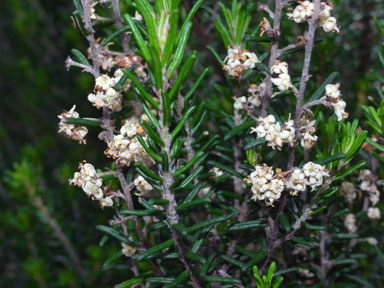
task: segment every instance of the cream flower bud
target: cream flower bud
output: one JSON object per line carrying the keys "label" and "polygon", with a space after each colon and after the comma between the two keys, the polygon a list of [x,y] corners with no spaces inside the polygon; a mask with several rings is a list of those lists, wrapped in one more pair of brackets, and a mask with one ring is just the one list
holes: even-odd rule
{"label": "cream flower bud", "polygon": [[345,112],[346,102],[342,100],[339,101],[335,103],[331,103],[332,108],[333,107],[335,114],[337,117],[338,121],[340,121],[344,119],[348,118],[348,113]]}
{"label": "cream flower bud", "polygon": [[151,185],[141,176],[138,176],[134,181],[134,186],[135,184],[136,188],[140,193],[141,194],[135,194],[138,196],[144,197],[153,189]]}
{"label": "cream flower bud", "polygon": [[130,257],[135,254],[136,250],[137,249],[123,242],[121,244],[122,248],[122,252],[124,256],[129,257]]}
{"label": "cream flower bud", "polygon": [[107,90],[116,84],[116,82],[114,78],[110,78],[108,75],[104,74],[96,78],[96,81],[95,86],[96,90],[100,90],[101,89],[105,91]]}
{"label": "cream flower bud", "polygon": [[315,144],[317,142],[318,138],[316,135],[311,135],[307,130],[302,137],[300,144],[303,148],[308,149],[306,150],[312,149],[312,148]]}
{"label": "cream flower bud", "polygon": [[325,20],[322,26],[324,31],[327,32],[334,32],[332,31],[339,33],[340,30],[339,29],[337,25],[337,19],[334,17],[330,17],[326,20]]}
{"label": "cream flower bud", "polygon": [[76,124],[69,124],[66,122],[67,118],[80,118],[79,113],[75,111],[76,105],[74,105],[71,109],[70,111],[65,111],[57,117],[60,119],[59,125],[58,123],[59,128],[58,132],[63,134],[67,137],[74,140],[79,141],[80,144],[86,144],[86,140],[84,138],[87,134],[88,133],[88,129],[84,126],[83,126]]}
{"label": "cream flower bud", "polygon": [[244,96],[240,97],[235,98],[234,107],[234,109],[240,110],[244,109],[244,106],[247,102],[247,98]]}
{"label": "cream flower bud", "polygon": [[347,181],[343,181],[340,187],[340,191],[342,192],[347,203],[352,204],[354,200],[357,196],[356,189],[353,183]]}
{"label": "cream flower bud", "polygon": [[280,91],[284,91],[289,90],[292,86],[291,79],[289,74],[279,74],[278,78],[272,78],[271,80],[273,84],[277,86],[277,87]]}
{"label": "cream flower bud", "polygon": [[356,220],[355,215],[351,213],[347,213],[349,214],[346,214],[344,220],[344,224],[348,231],[348,233],[352,234],[356,232],[357,231]]}
{"label": "cream flower bud", "polygon": [[371,207],[367,209],[369,210],[368,211],[367,214],[369,218],[369,219],[374,220],[379,220],[381,218],[381,214],[379,208],[375,207]]}
{"label": "cream flower bud", "polygon": [[101,208],[108,207],[114,206],[113,205],[113,201],[111,197],[106,197],[101,199],[100,200],[100,204]]}
{"label": "cream flower bud", "polygon": [[271,73],[280,74],[288,74],[288,64],[285,62],[281,62],[277,60],[273,66],[271,68]]}
{"label": "cream flower bud", "polygon": [[295,168],[289,179],[287,186],[290,190],[290,194],[294,196],[298,194],[298,192],[302,192],[306,190],[306,183],[305,185],[306,176],[302,169]]}
{"label": "cream flower bud", "polygon": [[327,84],[325,87],[325,95],[330,98],[333,99],[337,99],[341,97],[340,87],[340,83],[335,83],[337,84]]}

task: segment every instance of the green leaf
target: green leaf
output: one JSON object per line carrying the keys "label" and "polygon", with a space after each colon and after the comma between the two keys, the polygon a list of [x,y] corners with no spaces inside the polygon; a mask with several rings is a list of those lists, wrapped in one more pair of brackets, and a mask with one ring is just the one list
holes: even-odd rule
{"label": "green leaf", "polygon": [[176,278],[171,277],[165,278],[167,277],[149,277],[151,278],[147,278],[146,281],[150,283],[154,283],[167,284],[171,283],[176,280],[174,279]]}
{"label": "green leaf", "polygon": [[244,146],[244,150],[247,151],[262,145],[266,143],[266,142],[265,138],[260,138],[258,139],[257,139],[249,143],[248,143]]}
{"label": "green leaf", "polygon": [[123,27],[114,32],[107,37],[101,44],[103,46],[107,45],[110,42],[114,39],[119,36],[123,33],[131,29],[129,28],[131,27],[126,26],[124,27]]}
{"label": "green leaf", "polygon": [[154,209],[156,210],[132,210],[124,209],[126,210],[121,210],[120,213],[121,215],[128,216],[134,215],[135,216],[147,216],[159,214],[161,213],[161,211]]}
{"label": "green leaf", "polygon": [[176,139],[175,138],[182,128],[183,128],[186,121],[192,114],[196,109],[196,106],[191,106],[193,107],[190,107],[179,122],[178,124],[172,132],[171,134],[171,138],[174,139]]}
{"label": "green leaf", "polygon": [[131,287],[136,284],[140,283],[144,281],[144,278],[135,278],[128,280],[114,286],[113,288],[127,288]]}
{"label": "green leaf", "polygon": [[154,108],[159,109],[159,106],[155,101],[147,92],[133,74],[127,69],[122,69],[125,75],[130,79],[133,84],[139,91],[140,92],[139,95],[142,99],[144,101],[148,101]]}
{"label": "green leaf", "polygon": [[333,82],[335,78],[339,76],[339,72],[332,72],[328,77],[314,93],[308,101],[307,103],[309,103],[313,101],[317,100],[323,96],[325,91],[325,86]]}
{"label": "green leaf", "polygon": [[266,224],[259,220],[250,220],[252,221],[243,222],[236,224],[235,224],[228,228],[228,231],[232,231],[249,230],[255,228],[266,227]]}
{"label": "green leaf", "polygon": [[71,51],[72,53],[75,57],[78,62],[82,64],[87,66],[91,66],[89,62],[85,56],[80,51],[76,49],[72,49]]}
{"label": "green leaf", "polygon": [[179,190],[184,188],[194,180],[201,172],[204,168],[203,166],[199,166],[193,171],[191,173],[176,189]]}
{"label": "green leaf", "polygon": [[151,248],[142,253],[133,255],[131,258],[133,259],[131,260],[139,261],[143,260],[154,254],[163,250],[173,245],[174,244],[174,240],[168,240]]}
{"label": "green leaf", "polygon": [[209,68],[206,68],[200,75],[198,79],[194,82],[194,84],[190,90],[187,93],[184,97],[185,101],[187,101],[193,94],[196,90],[203,79],[208,72],[209,70]]}
{"label": "green leaf", "polygon": [[[186,29],[185,28],[192,19],[199,8],[203,2],[203,0],[198,0],[193,6],[189,12],[180,30],[182,31]],[[178,44],[181,40],[182,34],[179,34],[176,41]]]}
{"label": "green leaf", "polygon": [[140,162],[136,162],[135,161],[134,166],[138,168],[146,174],[147,176],[155,181],[162,181],[162,178],[154,173],[154,172],[146,167],[141,163]]}
{"label": "green leaf", "polygon": [[181,174],[188,170],[193,165],[202,157],[205,153],[201,151],[199,151],[189,160],[185,166],[179,169],[174,172],[174,176],[176,177]]}
{"label": "green leaf", "polygon": [[157,144],[162,147],[165,145],[158,133],[155,132],[149,124],[145,121],[140,121],[140,124],[144,130],[152,139]]}
{"label": "green leaf", "polygon": [[144,101],[141,101],[141,104],[144,111],[153,125],[159,130],[161,130],[161,129],[160,125],[158,121],[149,108]]}
{"label": "green leaf", "polygon": [[169,284],[164,286],[164,288],[168,288],[177,287],[185,282],[186,282],[189,277],[190,274],[189,271],[183,271],[173,282]]}
{"label": "green leaf", "polygon": [[138,28],[133,20],[130,15],[126,14],[125,13],[124,17],[127,22],[128,23],[135,38],[138,46],[146,62],[151,63],[152,58],[146,43],[145,43],[143,38]]}
{"label": "green leaf", "polygon": [[155,153],[155,152],[150,149],[144,140],[140,135],[136,135],[136,137],[142,146],[144,150],[148,153],[150,157],[154,159],[156,162],[161,163],[161,157]]}
{"label": "green leaf", "polygon": [[197,52],[193,51],[191,55],[188,57],[179,74],[169,94],[169,99],[171,103],[175,100],[179,91],[181,85],[185,80],[187,77],[188,71],[192,71],[191,70],[195,62],[197,56]]}
{"label": "green leaf", "polygon": [[376,142],[370,138],[366,138],[365,141],[377,149],[382,152],[384,152],[384,146],[381,145]]}
{"label": "green leaf", "polygon": [[123,242],[131,246],[135,247],[137,246],[135,242],[128,240],[128,236],[125,235],[117,231],[110,227],[101,225],[97,225],[99,226],[96,226],[96,229],[105,233],[120,241],[121,242]]}
{"label": "green leaf", "polygon": [[86,119],[76,118],[65,118],[65,123],[70,124],[80,125],[89,126],[100,126],[101,123],[100,122]]}
{"label": "green leaf", "polygon": [[237,135],[241,132],[257,124],[256,123],[254,120],[250,120],[252,121],[247,121],[239,125],[234,128],[228,133],[225,135],[224,140],[225,141],[226,141]]}
{"label": "green leaf", "polygon": [[181,62],[183,57],[185,48],[189,38],[190,33],[192,26],[192,22],[187,22],[187,24],[185,25],[183,30],[181,30],[180,35],[180,40],[177,47],[173,58],[169,66],[168,71],[168,78],[169,80],[172,76],[175,70],[177,69]]}
{"label": "green leaf", "polygon": [[111,263],[115,261],[117,259],[123,256],[123,254],[121,250],[120,250],[108,258],[107,259],[103,264],[102,268],[102,272],[103,271],[109,270],[108,269]]}
{"label": "green leaf", "polygon": [[232,175],[237,177],[242,180],[245,178],[245,177],[240,174],[241,173],[236,172],[233,168],[226,166],[219,162],[211,160],[210,159],[207,163],[208,165],[216,167]]}
{"label": "green leaf", "polygon": [[322,165],[323,165],[339,160],[343,159],[347,157],[347,155],[343,153],[339,153],[337,154],[336,154],[323,158],[319,160],[315,161],[315,163]]}
{"label": "green leaf", "polygon": [[333,179],[333,181],[336,181],[342,179],[351,174],[355,171],[367,165],[367,163],[366,161],[362,161],[360,162],[349,169],[345,171],[345,172],[338,176]]}
{"label": "green leaf", "polygon": [[185,140],[182,138],[177,138],[174,142],[171,151],[171,159],[172,159],[176,158],[181,151],[183,144]]}
{"label": "green leaf", "polygon": [[213,218],[196,224],[187,228],[187,232],[190,233],[201,229],[205,227],[209,226],[222,222],[226,221],[239,213],[240,212],[234,212],[229,215]]}
{"label": "green leaf", "polygon": [[234,278],[227,277],[211,276],[200,276],[201,280],[202,280],[206,282],[210,282],[227,283],[238,284],[242,284],[241,280]]}

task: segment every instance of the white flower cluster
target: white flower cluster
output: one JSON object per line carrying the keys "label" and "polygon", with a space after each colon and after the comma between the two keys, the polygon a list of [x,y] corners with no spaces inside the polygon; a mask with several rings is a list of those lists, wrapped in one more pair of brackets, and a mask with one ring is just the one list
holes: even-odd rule
{"label": "white flower cluster", "polygon": [[[135,135],[143,133],[143,130],[139,124],[129,120],[127,120],[120,130],[120,134],[114,136],[113,140],[107,143],[108,144],[108,148],[105,153],[110,157],[114,158],[119,164],[125,166],[129,166],[132,161],[136,162],[140,162],[147,166],[153,165],[153,161],[143,148],[138,140]],[[144,135],[143,139],[146,141],[146,137]]]}
{"label": "white flower cluster", "polygon": [[[331,16],[331,10],[333,9],[333,5],[329,3],[323,2],[321,4],[318,22],[317,24],[320,28],[321,26],[325,32],[340,32],[339,28],[337,25],[337,19]],[[302,23],[306,21],[311,18],[314,12],[314,4],[310,1],[299,1],[299,5],[295,7],[292,13],[287,13],[288,18],[298,23]]]}
{"label": "white flower cluster", "polygon": [[271,73],[278,74],[278,78],[272,78],[271,80],[273,84],[277,86],[277,87],[280,91],[284,91],[289,90],[292,86],[290,75],[288,73],[288,64],[285,62],[281,62],[277,59],[274,64],[271,68]]}
{"label": "white flower cluster", "polygon": [[258,107],[262,104],[261,103],[260,88],[264,87],[262,83],[259,88],[256,84],[251,84],[248,89],[247,91],[248,97],[243,96],[239,97],[234,97],[234,109],[238,110],[242,110],[246,108],[254,107]]}
{"label": "white flower cluster", "polygon": [[85,162],[80,162],[78,167],[80,170],[79,172],[75,172],[73,179],[69,179],[69,183],[76,186],[81,187],[88,197],[92,197],[93,200],[99,200],[102,208],[108,206],[113,206],[113,201],[111,197],[105,197],[102,188],[102,179],[98,176],[96,171],[93,165]]}
{"label": "white flower cluster", "polygon": [[381,217],[381,213],[378,207],[372,207],[368,208],[367,216],[372,220],[379,220]]}
{"label": "white flower cluster", "polygon": [[228,72],[229,76],[234,77],[238,77],[242,75],[249,69],[253,69],[255,66],[255,64],[260,62],[256,54],[239,48],[229,48],[228,53],[224,61],[225,65],[224,65],[223,69]]}
{"label": "white flower cluster", "polygon": [[287,13],[288,18],[291,20],[292,20],[297,23],[302,23],[306,21],[311,17],[312,17],[314,10],[314,4],[310,1],[301,1],[303,2],[299,2],[299,5],[295,7],[295,8],[292,13]]}
{"label": "white flower cluster", "polygon": [[316,122],[315,120],[309,121],[309,119],[307,115],[303,115],[299,122],[300,130],[300,136],[301,138],[300,145],[304,148],[308,150],[312,149],[313,147],[316,143],[318,139],[318,137],[314,134],[316,131],[315,127]]}
{"label": "white flower cluster", "polygon": [[345,199],[348,204],[353,204],[354,200],[357,197],[356,188],[353,183],[347,181],[343,181],[340,187],[340,190],[344,196]]}
{"label": "white flower cluster", "polygon": [[321,27],[322,27],[325,32],[335,32],[339,33],[340,31],[338,26],[337,25],[337,20],[336,18],[331,16],[331,12],[333,9],[333,5],[329,3],[324,2],[322,3],[321,4],[321,10],[319,14],[319,19],[317,25]]}
{"label": "white flower cluster", "polygon": [[260,88],[261,89],[263,89],[265,85],[266,84],[262,83],[259,88],[256,84],[253,84],[249,85],[249,87],[247,91],[248,93],[248,102],[255,107],[259,107],[261,104]]}
{"label": "white flower cluster", "polygon": [[[372,206],[376,206],[380,200],[380,193],[376,184],[375,178],[371,171],[368,169],[362,169],[364,170],[360,170],[358,180],[361,181],[360,186],[359,186],[362,191],[368,192],[369,198],[372,205]],[[381,218],[381,216],[380,211],[378,207],[370,207],[367,214],[370,219],[373,220],[377,220]]]}
{"label": "white flower cluster", "polygon": [[[93,105],[99,109],[103,107],[108,107],[112,111],[120,111],[122,108],[122,98],[121,93],[113,88],[119,81],[123,74],[122,69],[117,69],[114,74],[114,77],[109,77],[106,73],[96,78],[94,93],[88,94],[88,99]],[[129,88],[130,82],[126,80],[126,86],[122,90],[126,90]]]}
{"label": "white flower cluster", "polygon": [[295,136],[295,130],[293,126],[294,124],[293,120],[289,120],[285,122],[283,126],[277,121],[273,115],[269,115],[265,118],[259,117],[258,119],[259,123],[258,126],[251,129],[251,133],[257,133],[257,138],[261,138],[265,137],[265,138],[268,143],[267,145],[272,147],[272,149],[276,149],[280,150],[284,142],[285,143],[289,143],[292,147],[294,142]]}
{"label": "white flower cluster", "polygon": [[367,169],[364,169],[359,172],[359,175],[358,180],[361,181],[360,186],[359,186],[362,191],[368,192],[370,200],[373,206],[377,205],[377,204],[380,200],[380,193],[375,182],[375,180],[374,176],[371,171]]}
{"label": "white flower cluster", "polygon": [[134,184],[136,188],[140,193],[136,193],[136,196],[143,197],[147,196],[153,188],[152,187],[142,176],[138,176],[134,181]]}
{"label": "white flower cluster", "polygon": [[348,113],[345,112],[346,102],[340,97],[342,97],[339,87],[340,89],[340,83],[335,83],[337,84],[330,84],[326,85],[325,90],[325,95],[329,104],[333,107],[334,110],[337,117],[338,121],[348,118]]}
{"label": "white flower cluster", "polygon": [[325,178],[329,177],[329,173],[325,167],[321,165],[311,162],[307,162],[302,169],[296,167],[291,174],[289,179],[287,182],[287,187],[290,191],[290,194],[294,196],[301,192],[305,191],[308,185],[314,190],[317,187],[323,184]]}
{"label": "white flower cluster", "polygon": [[247,98],[244,96],[240,96],[242,97],[238,97],[234,98],[235,102],[234,103],[234,109],[238,110],[242,110],[244,109],[247,102]]}
{"label": "white flower cluster", "polygon": [[347,228],[348,232],[348,233],[352,234],[356,232],[357,230],[356,222],[356,218],[354,214],[350,213],[349,213],[345,215],[344,222],[344,226]]}
{"label": "white flower cluster", "polygon": [[57,117],[60,119],[59,125],[58,123],[59,128],[58,132],[64,134],[69,138],[74,140],[79,141],[80,144],[86,144],[86,140],[84,138],[87,134],[88,133],[88,129],[84,126],[79,125],[75,124],[68,124],[66,121],[67,118],[80,118],[79,113],[75,111],[76,105],[74,105],[71,109],[70,111],[65,111]]}
{"label": "white flower cluster", "polygon": [[284,189],[285,185],[284,178],[281,177],[280,173],[275,174],[272,167],[270,167],[265,164],[261,165],[256,165],[255,170],[244,180],[248,183],[253,185],[251,189],[253,193],[252,200],[256,201],[259,200],[265,200],[267,205],[273,205],[274,201],[278,200],[281,196],[281,194]]}

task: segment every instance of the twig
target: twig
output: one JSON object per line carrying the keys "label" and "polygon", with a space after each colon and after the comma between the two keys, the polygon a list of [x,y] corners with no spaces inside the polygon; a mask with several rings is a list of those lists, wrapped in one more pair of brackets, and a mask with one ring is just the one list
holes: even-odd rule
{"label": "twig", "polygon": [[[114,21],[117,28],[119,29],[123,28],[123,27],[120,10],[119,5],[119,0],[111,0],[113,12],[114,12]],[[130,52],[129,45],[129,37],[127,33],[123,33],[120,35],[121,39],[124,53],[126,53],[126,54]]]}
{"label": "twig", "polygon": [[[266,86],[262,99],[261,117],[265,117],[266,113],[266,109],[269,105],[270,99],[273,93],[272,83],[271,78],[272,76],[269,74],[267,74],[265,79],[264,81]],[[273,26],[273,30],[275,31],[279,31],[280,29],[281,17],[283,5],[283,1],[281,0],[276,0],[275,3],[275,12],[273,15],[274,22]],[[274,64],[275,60],[277,59],[278,53],[278,40],[279,39],[275,38],[272,42],[269,61],[268,67],[271,68]]]}
{"label": "twig", "polygon": [[79,67],[83,69],[82,72],[90,73],[91,74],[96,78],[98,75],[92,67],[79,63],[71,59],[72,58],[68,56],[68,57],[65,62],[65,66],[68,72],[72,66],[74,66]]}

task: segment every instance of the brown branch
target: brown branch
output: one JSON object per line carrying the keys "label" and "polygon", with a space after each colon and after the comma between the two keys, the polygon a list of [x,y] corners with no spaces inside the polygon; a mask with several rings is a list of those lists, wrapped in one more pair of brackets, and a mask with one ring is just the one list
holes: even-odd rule
{"label": "brown branch", "polygon": [[[114,21],[117,28],[119,29],[123,28],[123,27],[120,10],[119,5],[119,0],[111,0],[113,12],[114,12]],[[129,38],[128,34],[124,32],[120,35],[122,43],[124,53],[130,53],[129,44]]]}
{"label": "brown branch", "polygon": [[[266,116],[266,109],[269,105],[273,92],[272,82],[271,79],[271,75],[267,74],[265,80],[266,87],[264,91],[264,94],[262,98],[261,116],[264,117]],[[275,0],[275,11],[273,15],[274,17],[273,29],[278,36],[280,32],[281,14],[282,14],[283,2],[282,0]],[[270,56],[268,65],[270,69],[274,64],[274,63],[277,58],[279,49],[278,46],[278,40],[276,36],[271,45]]]}

